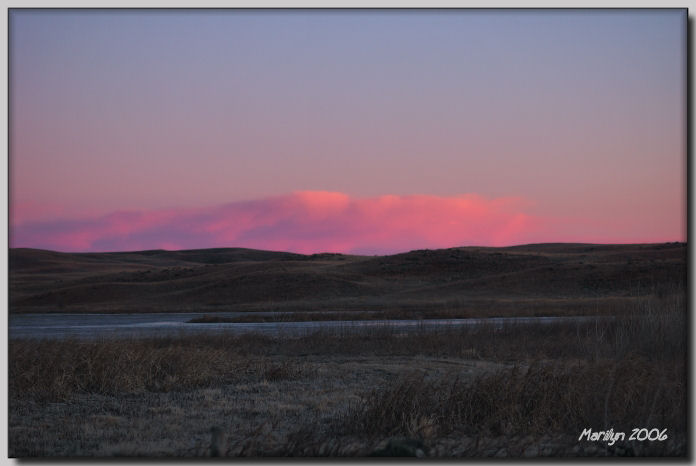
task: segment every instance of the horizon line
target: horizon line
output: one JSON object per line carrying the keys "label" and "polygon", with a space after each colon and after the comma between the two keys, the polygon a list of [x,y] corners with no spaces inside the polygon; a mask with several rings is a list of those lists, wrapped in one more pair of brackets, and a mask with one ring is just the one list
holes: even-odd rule
{"label": "horizon line", "polygon": [[308,254],[285,250],[277,250],[253,248],[236,246],[201,248],[161,249],[163,248],[135,250],[89,251],[64,251],[41,248],[23,247],[9,247],[7,251],[18,250],[27,250],[49,252],[63,254],[109,254],[155,252],[161,251],[166,252],[204,251],[219,250],[243,250],[267,252],[290,254],[305,256],[312,256],[328,254],[335,255],[372,257],[379,256],[389,256],[421,251],[438,251],[454,249],[476,248],[479,249],[502,249],[531,246],[537,246],[564,245],[569,246],[573,245],[578,246],[634,246],[667,245],[674,244],[683,245],[687,245],[689,241],[664,241],[660,242],[611,243],[557,242],[521,243],[501,246],[470,245],[449,247],[443,248],[419,248],[384,254],[354,254],[328,251],[324,251]]}

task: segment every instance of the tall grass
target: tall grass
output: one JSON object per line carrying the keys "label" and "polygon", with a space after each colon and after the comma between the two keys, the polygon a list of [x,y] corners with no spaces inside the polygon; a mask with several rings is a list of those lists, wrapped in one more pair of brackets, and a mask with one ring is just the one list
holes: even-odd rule
{"label": "tall grass", "polygon": [[[239,353],[236,345],[229,345],[230,339],[221,338],[210,340],[201,337],[184,339],[117,340],[98,342],[90,342],[70,340],[60,341],[37,341],[25,340],[11,341],[9,347],[9,398],[31,398],[49,400],[64,400],[76,393],[110,394],[133,393],[145,391],[162,392],[208,387],[250,379],[263,379],[271,382],[297,377],[306,371],[306,366],[292,361],[275,361],[263,356],[245,356]],[[237,338],[236,343],[245,340]]]}
{"label": "tall grass", "polygon": [[9,387],[11,397],[67,398],[72,393],[115,393],[144,390],[167,391],[231,383],[246,375],[294,378],[303,368],[281,367],[271,360],[287,356],[324,355],[423,355],[486,359],[499,361],[524,362],[530,360],[579,360],[597,361],[639,358],[646,361],[679,362],[685,359],[686,346],[684,293],[675,293],[667,296],[639,300],[633,310],[615,319],[584,323],[559,323],[540,325],[482,326],[446,329],[435,332],[423,329],[408,335],[402,335],[395,328],[387,326],[360,333],[347,328],[317,331],[299,338],[274,337],[255,335],[221,335],[168,337],[133,340],[87,341],[61,340],[51,341],[11,340],[9,346]]}
{"label": "tall grass", "polygon": [[488,329],[488,343],[484,345],[485,331],[479,330],[468,335],[480,357],[516,361],[513,367],[477,377],[472,381],[442,378],[432,381],[416,374],[370,391],[346,413],[339,428],[372,434],[421,436],[449,434],[454,432],[514,435],[548,432],[579,432],[588,427],[598,430],[611,428],[628,431],[634,427],[658,426],[682,433],[686,427],[686,311],[684,293],[675,293],[667,296],[655,296],[638,301],[639,305],[612,321],[599,321],[582,324],[525,328],[508,326],[501,329]]}
{"label": "tall grass", "polygon": [[637,426],[657,426],[683,432],[685,424],[684,364],[657,364],[639,359],[624,361],[536,364],[529,367],[518,366],[478,377],[471,381],[442,378],[432,381],[421,375],[412,375],[370,392],[347,412],[339,428],[350,432],[377,435],[402,435],[425,438],[456,433],[475,435],[523,435],[553,432],[579,432],[590,426],[597,430],[610,428],[628,430]]}

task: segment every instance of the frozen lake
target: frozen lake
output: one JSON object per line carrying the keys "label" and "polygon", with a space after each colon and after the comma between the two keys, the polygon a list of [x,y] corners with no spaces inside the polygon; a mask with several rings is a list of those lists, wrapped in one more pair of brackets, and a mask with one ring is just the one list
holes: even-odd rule
{"label": "frozen lake", "polygon": [[[189,320],[206,314],[202,313],[144,313],[142,314],[25,314],[9,316],[9,338],[83,338],[90,339],[113,338],[130,338],[160,336],[185,335],[200,333],[256,333],[274,336],[280,335],[301,336],[320,330],[326,330],[340,332],[356,332],[382,330],[390,330],[400,333],[441,330],[460,326],[491,325],[498,327],[516,324],[521,325],[558,323],[563,322],[588,322],[609,317],[582,316],[560,317],[512,317],[468,319],[396,320],[286,322],[242,323],[185,323]],[[243,315],[249,313],[217,313],[213,315],[231,317]],[[261,313],[269,316],[273,313]]]}

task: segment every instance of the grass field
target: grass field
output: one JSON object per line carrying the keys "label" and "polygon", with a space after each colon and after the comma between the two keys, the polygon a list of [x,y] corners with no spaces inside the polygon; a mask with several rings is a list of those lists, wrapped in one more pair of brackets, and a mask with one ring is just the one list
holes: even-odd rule
{"label": "grass field", "polygon": [[315,318],[327,311],[349,313],[364,319],[379,314],[400,318],[463,317],[612,314],[635,300],[655,293],[663,295],[676,286],[683,290],[686,285],[686,245],[681,243],[626,245],[546,244],[500,248],[472,247],[416,251],[388,256],[356,256],[336,254],[307,255],[242,249],[105,253],[63,253],[26,249],[11,249],[9,256],[10,313],[191,312],[275,311]]}
{"label": "grass field", "polygon": [[[280,339],[254,335],[162,338],[89,342],[13,340],[9,345],[10,456],[235,456],[410,455],[421,456],[523,456],[686,455],[686,427],[685,304],[681,293],[638,300],[633,311],[612,322],[517,327],[464,329],[402,337],[383,328],[366,335],[323,332],[300,338]],[[640,427],[667,429],[668,440],[651,442],[625,441],[617,443],[577,441],[583,429],[625,431]]]}
{"label": "grass field", "polygon": [[[496,327],[491,325],[401,334],[389,326],[358,332],[347,329],[323,330],[298,338],[245,334],[97,340],[26,340],[9,338],[9,452],[12,457],[137,456],[372,456],[473,457],[602,456],[686,456],[686,365],[687,361],[686,244],[647,245],[535,245],[505,248],[459,248],[384,256],[303,255],[237,249],[99,254],[67,254],[33,250],[10,250],[10,312],[146,312],[192,311],[209,313],[202,321],[220,321],[217,311],[277,311],[272,317],[248,314],[238,321],[289,320],[420,319],[465,317],[594,315],[615,317],[588,322]],[[585,430],[625,432],[627,439],[611,442],[578,439]],[[666,433],[664,440],[628,440],[633,428]]]}

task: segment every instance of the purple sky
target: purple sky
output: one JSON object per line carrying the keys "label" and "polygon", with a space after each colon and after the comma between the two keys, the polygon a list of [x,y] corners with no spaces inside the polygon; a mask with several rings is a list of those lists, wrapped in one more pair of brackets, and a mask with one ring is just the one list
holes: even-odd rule
{"label": "purple sky", "polygon": [[534,242],[629,242],[686,241],[685,140],[686,10],[517,11],[513,10],[361,10],[90,11],[12,10],[10,14],[10,246],[76,251],[164,248],[249,247],[307,252],[328,251],[375,253],[467,245],[501,245]]}

